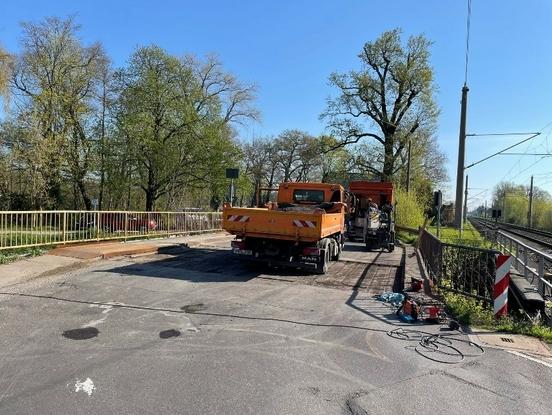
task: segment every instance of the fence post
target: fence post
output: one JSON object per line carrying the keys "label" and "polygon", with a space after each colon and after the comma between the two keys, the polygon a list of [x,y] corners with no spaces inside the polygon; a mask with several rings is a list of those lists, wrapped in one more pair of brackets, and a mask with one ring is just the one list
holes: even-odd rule
{"label": "fence post", "polygon": [[66,242],[66,231],[67,217],[67,213],[65,210],[63,213],[63,219],[62,236],[62,241],[64,245]]}
{"label": "fence post", "polygon": [[524,247],[523,252],[524,263],[523,266],[524,278],[527,279],[528,279],[528,255],[527,248]]}
{"label": "fence post", "polygon": [[167,229],[167,237],[171,236],[170,235],[170,219],[171,213],[169,212],[167,212],[167,219],[166,223]]}
{"label": "fence post", "polygon": [[545,290],[545,285],[543,281],[544,279],[545,270],[544,263],[544,256],[540,253],[538,260],[538,280],[537,285],[539,294],[544,298]]}
{"label": "fence post", "polygon": [[125,211],[124,218],[124,223],[125,221],[124,228],[124,239],[125,243],[127,241],[128,225],[128,213],[129,212]]}
{"label": "fence post", "polygon": [[101,240],[100,239],[100,228],[101,230],[100,223],[100,213],[98,210],[96,213],[96,233],[97,241]]}
{"label": "fence post", "polygon": [[499,318],[508,314],[508,293],[510,277],[510,269],[512,265],[513,257],[509,255],[498,254],[496,257],[496,267],[494,287],[493,291],[494,313],[495,318]]}

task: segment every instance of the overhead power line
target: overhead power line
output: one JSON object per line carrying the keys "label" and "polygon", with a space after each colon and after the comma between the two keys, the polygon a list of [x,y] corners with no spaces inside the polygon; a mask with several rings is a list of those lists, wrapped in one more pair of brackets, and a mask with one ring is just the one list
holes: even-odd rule
{"label": "overhead power line", "polygon": [[466,136],[474,137],[485,136],[507,136],[526,135],[535,134],[539,134],[541,133],[531,132],[514,132],[512,133],[482,133],[484,134],[478,133],[480,134],[474,133],[470,134],[466,134]]}
{"label": "overhead power line", "polygon": [[465,167],[465,169],[466,169],[470,168],[487,160],[491,158],[501,154],[505,152],[534,138],[541,134],[539,133],[534,133],[533,135],[525,139],[506,148],[502,150],[488,156],[484,158]]}
{"label": "overhead power line", "polygon": [[500,154],[501,155],[508,155],[527,156],[552,156],[552,153],[522,153],[508,152],[505,152]]}

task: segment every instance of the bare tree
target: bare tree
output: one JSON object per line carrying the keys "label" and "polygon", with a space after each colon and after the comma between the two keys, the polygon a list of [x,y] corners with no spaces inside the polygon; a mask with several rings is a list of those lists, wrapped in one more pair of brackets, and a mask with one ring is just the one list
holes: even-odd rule
{"label": "bare tree", "polygon": [[277,138],[274,143],[276,150],[276,158],[282,182],[293,181],[308,181],[313,170],[316,167],[319,160],[319,154],[316,139],[307,133],[297,130],[284,130]]}
{"label": "bare tree", "polygon": [[359,56],[362,66],[361,71],[352,71],[347,74],[331,74],[330,83],[339,89],[340,96],[329,100],[327,108],[321,117],[327,120],[331,132],[341,139],[339,146],[357,142],[363,138],[370,138],[377,144],[379,156],[374,160],[378,163],[368,167],[370,171],[385,180],[390,180],[397,170],[396,161],[403,153],[408,142],[419,129],[432,130],[438,113],[432,97],[434,89],[433,80],[433,72],[429,62],[429,48],[431,44],[423,35],[410,37],[403,48],[399,29],[383,33],[377,40],[365,44]]}
{"label": "bare tree", "polygon": [[0,46],[0,97],[4,98],[6,107],[7,106],[9,93],[9,84],[13,68],[13,56]]}

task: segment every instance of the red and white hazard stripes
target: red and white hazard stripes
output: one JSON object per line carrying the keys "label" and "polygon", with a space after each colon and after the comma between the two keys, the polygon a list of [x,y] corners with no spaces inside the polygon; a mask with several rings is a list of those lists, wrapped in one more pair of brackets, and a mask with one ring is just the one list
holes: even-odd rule
{"label": "red and white hazard stripes", "polygon": [[229,215],[227,219],[228,221],[239,222],[248,222],[249,220],[249,216],[245,215]]}
{"label": "red and white hazard stripes", "polygon": [[513,260],[513,256],[498,254],[496,260],[496,270],[493,294],[494,306],[494,311],[495,317],[505,316],[508,312],[508,290],[510,278],[510,270]]}
{"label": "red and white hazard stripes", "polygon": [[295,219],[297,220],[293,220],[293,225],[297,227],[306,228],[315,228],[316,226],[316,222],[305,220],[299,220]]}

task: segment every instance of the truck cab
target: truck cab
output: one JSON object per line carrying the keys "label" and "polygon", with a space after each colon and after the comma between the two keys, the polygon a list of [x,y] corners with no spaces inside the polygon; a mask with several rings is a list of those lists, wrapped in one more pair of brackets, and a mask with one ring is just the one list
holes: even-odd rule
{"label": "truck cab", "polygon": [[313,206],[331,203],[344,202],[344,188],[339,185],[323,183],[286,182],[281,184],[278,190],[277,201],[278,205],[288,205]]}

